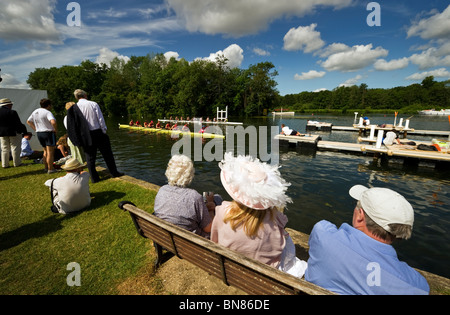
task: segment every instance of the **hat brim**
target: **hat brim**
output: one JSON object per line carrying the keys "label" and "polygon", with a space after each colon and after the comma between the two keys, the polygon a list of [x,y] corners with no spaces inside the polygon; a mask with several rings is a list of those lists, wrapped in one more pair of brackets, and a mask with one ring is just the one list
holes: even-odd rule
{"label": "hat brim", "polygon": [[222,170],[220,174],[220,178],[223,186],[224,188],[233,200],[249,208],[257,210],[264,210],[268,209],[268,208],[261,205],[260,203],[255,205],[248,202],[242,198],[241,197],[237,192],[230,188],[232,187],[227,183],[226,178],[225,172]]}
{"label": "hat brim", "polygon": [[350,196],[355,199],[357,200],[361,200],[362,194],[370,188],[368,188],[362,185],[354,185],[349,191]]}
{"label": "hat brim", "polygon": [[61,166],[62,169],[67,171],[74,170],[81,168],[85,168],[87,165],[86,161],[85,163],[81,164],[75,166],[65,167],[65,165]]}

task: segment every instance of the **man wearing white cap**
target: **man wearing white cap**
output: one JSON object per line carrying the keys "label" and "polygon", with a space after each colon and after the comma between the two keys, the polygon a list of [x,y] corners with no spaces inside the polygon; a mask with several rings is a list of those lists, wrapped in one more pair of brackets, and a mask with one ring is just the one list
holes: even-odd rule
{"label": "man wearing white cap", "polygon": [[414,220],[414,211],[409,202],[402,196],[396,192],[386,188],[367,188],[358,184],[350,189],[349,194],[358,201],[354,210],[352,223],[353,227],[345,223],[338,229],[335,225],[327,221],[322,221],[316,224],[311,233],[309,243],[310,247],[308,265],[305,275],[306,280],[339,294],[416,295],[424,295],[429,294],[429,285],[423,276],[404,262],[399,261],[395,250],[391,244],[396,239],[410,239]]}
{"label": "man wearing white cap", "polygon": [[5,98],[0,100],[0,125],[1,153],[2,168],[9,168],[10,154],[12,155],[14,167],[21,166],[21,157],[20,159],[22,135],[27,132],[25,125],[20,120],[19,116],[16,111],[12,110],[13,102],[9,99]]}

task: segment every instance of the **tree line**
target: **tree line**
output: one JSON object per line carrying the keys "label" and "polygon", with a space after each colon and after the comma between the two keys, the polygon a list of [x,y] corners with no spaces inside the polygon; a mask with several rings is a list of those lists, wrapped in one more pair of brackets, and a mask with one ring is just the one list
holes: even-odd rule
{"label": "tree line", "polygon": [[109,67],[104,64],[99,65],[88,60],[84,61],[78,66],[65,66],[58,68],[38,68],[29,75],[27,82],[31,88],[47,90],[48,96],[52,101],[55,112],[63,114],[65,103],[74,99],[72,92],[78,88],[87,91],[90,99],[97,102],[108,115],[139,117],[167,117],[171,116],[196,117],[215,117],[217,106],[223,110],[228,106],[230,116],[262,115],[264,109],[274,107],[279,96],[275,79],[277,73],[272,63],[264,62],[241,69],[227,67],[227,59],[223,56],[217,57],[216,62],[197,60],[190,62],[173,58],[168,60],[161,54],[134,57],[127,62],[117,58],[112,61]]}
{"label": "tree line", "polygon": [[314,111],[346,113],[361,110],[368,112],[386,112],[396,110],[405,113],[432,108],[450,108],[450,81],[436,82],[433,77],[428,77],[419,84],[388,89],[369,89],[366,84],[348,87],[338,87],[331,91],[305,92],[280,96],[275,79],[278,74],[272,62],[264,62],[249,66],[247,69],[230,68],[226,65],[228,61],[223,55],[216,58],[215,62],[204,60],[187,61],[183,59],[178,60],[174,58],[167,60],[163,54],[150,54],[146,56],[132,56],[128,62],[116,57],[109,66],[85,60],[78,66],[67,66],[47,68],[38,68],[29,75],[27,82],[32,89],[46,90],[56,113],[65,113],[65,103],[74,100],[73,91],[78,88],[85,90],[91,100],[97,101],[106,115],[140,117],[168,117],[172,116],[195,117],[215,117],[217,107],[223,109],[228,106],[230,116],[260,116],[266,110],[271,111],[281,107],[298,113]]}
{"label": "tree line", "polygon": [[421,84],[414,84],[403,87],[396,87],[389,89],[369,89],[366,83],[359,86],[339,87],[331,91],[309,92],[287,95],[282,98],[281,107],[300,113],[312,111],[351,113],[355,111],[363,111],[366,113],[387,113],[391,111],[398,111],[402,113],[416,113],[421,110],[434,108],[439,109],[450,108],[450,80],[441,82],[435,82],[433,75],[424,79]]}

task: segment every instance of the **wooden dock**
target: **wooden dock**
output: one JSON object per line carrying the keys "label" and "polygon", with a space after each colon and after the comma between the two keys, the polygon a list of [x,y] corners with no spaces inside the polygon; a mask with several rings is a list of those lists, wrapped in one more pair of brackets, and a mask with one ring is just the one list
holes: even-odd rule
{"label": "wooden dock", "polygon": [[[411,128],[396,127],[395,130],[401,133],[403,133],[405,138],[408,134],[413,135],[432,136],[436,137],[439,136],[450,137],[450,131],[423,130],[409,129]],[[332,126],[332,131],[340,131],[359,132],[360,135],[365,132],[370,132],[371,129],[370,126],[365,126],[361,127],[357,125],[352,126]],[[390,131],[395,128],[386,128],[376,127],[375,130],[377,131],[379,130]]]}
{"label": "wooden dock", "polygon": [[354,143],[327,141],[322,141],[320,136],[316,135],[306,136],[288,136],[278,135],[274,138],[279,140],[280,147],[287,148],[295,148],[298,150],[306,149],[320,151],[326,151],[347,152],[357,154],[371,154],[377,159],[383,156],[388,158],[390,157],[409,158],[421,160],[426,160],[438,162],[450,162],[450,149],[442,149],[442,151],[430,151],[418,150],[416,146],[404,145],[393,145],[389,146],[383,145],[379,148],[372,144]]}

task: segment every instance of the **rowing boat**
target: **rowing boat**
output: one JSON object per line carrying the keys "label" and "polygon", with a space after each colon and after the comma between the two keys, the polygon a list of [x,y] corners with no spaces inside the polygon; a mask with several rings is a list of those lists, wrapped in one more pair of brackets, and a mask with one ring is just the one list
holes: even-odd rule
{"label": "rowing boat", "polygon": [[146,132],[159,133],[169,134],[178,136],[181,135],[186,136],[184,135],[189,135],[192,137],[213,138],[220,138],[224,140],[225,136],[220,134],[206,133],[185,132],[180,130],[168,130],[164,129],[150,128],[135,126],[131,126],[127,125],[119,124],[119,128],[122,129],[126,129],[130,130]]}

